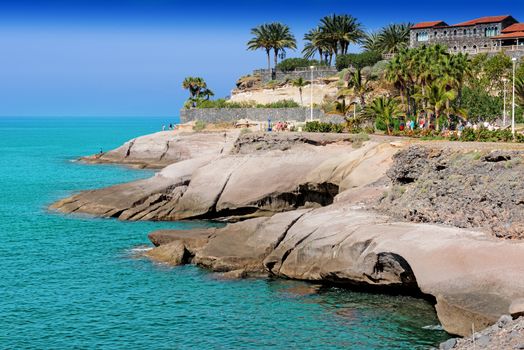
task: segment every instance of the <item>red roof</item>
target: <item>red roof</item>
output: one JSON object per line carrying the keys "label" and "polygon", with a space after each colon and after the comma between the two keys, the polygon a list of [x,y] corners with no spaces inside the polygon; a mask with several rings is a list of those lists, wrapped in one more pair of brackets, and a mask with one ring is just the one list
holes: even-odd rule
{"label": "red roof", "polygon": [[479,24],[496,23],[502,22],[506,19],[512,17],[508,15],[503,15],[505,16],[493,16],[483,17],[468,21],[460,23],[453,25],[453,27],[466,26],[471,26]]}
{"label": "red roof", "polygon": [[502,33],[510,33],[515,32],[524,31],[524,23],[516,23],[502,30]]}
{"label": "red roof", "polygon": [[507,33],[497,36],[490,38],[493,39],[509,39],[524,38],[524,31],[519,31],[517,32]]}
{"label": "red roof", "polygon": [[416,24],[411,27],[411,29],[419,29],[430,28],[440,26],[447,26],[447,25],[444,21],[440,20],[441,21],[437,21],[421,22]]}

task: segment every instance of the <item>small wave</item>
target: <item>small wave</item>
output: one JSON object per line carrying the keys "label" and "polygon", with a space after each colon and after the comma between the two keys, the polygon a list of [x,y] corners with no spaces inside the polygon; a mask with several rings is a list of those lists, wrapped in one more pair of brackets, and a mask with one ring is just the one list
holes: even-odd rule
{"label": "small wave", "polygon": [[443,327],[440,325],[429,325],[422,327],[422,329],[429,330],[439,331],[443,331]]}
{"label": "small wave", "polygon": [[154,248],[150,246],[138,246],[130,249],[129,248],[129,252],[137,254],[143,253],[148,251]]}

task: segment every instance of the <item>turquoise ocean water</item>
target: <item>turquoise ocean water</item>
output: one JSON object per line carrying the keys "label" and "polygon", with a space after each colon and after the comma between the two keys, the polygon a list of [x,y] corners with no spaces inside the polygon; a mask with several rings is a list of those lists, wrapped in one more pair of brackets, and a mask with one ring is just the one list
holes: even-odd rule
{"label": "turquoise ocean water", "polygon": [[71,161],[80,156],[114,148],[130,138],[158,130],[170,120],[155,118],[0,118],[0,349],[229,349],[233,348],[390,349],[426,349],[449,337],[444,332],[430,329],[438,324],[431,305],[413,298],[360,293],[334,288],[319,288],[305,283],[281,280],[254,280],[226,281],[209,272],[190,266],[169,268],[138,257],[138,251],[148,244],[147,233],[157,228],[187,228],[209,224],[201,222],[162,223],[128,222],[79,216],[65,216],[47,211],[47,205],[78,190],[100,187],[150,176],[152,172],[105,165],[84,165]]}

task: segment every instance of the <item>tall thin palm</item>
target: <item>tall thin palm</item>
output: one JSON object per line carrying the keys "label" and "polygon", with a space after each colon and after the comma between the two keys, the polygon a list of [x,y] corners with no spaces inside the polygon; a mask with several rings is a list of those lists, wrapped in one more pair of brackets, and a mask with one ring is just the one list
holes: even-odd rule
{"label": "tall thin palm", "polygon": [[248,50],[265,50],[267,57],[268,70],[271,70],[271,65],[270,54],[273,44],[271,40],[270,31],[270,24],[264,24],[251,29],[251,33],[253,37],[247,44]]}
{"label": "tall thin palm", "polygon": [[301,105],[303,105],[303,88],[308,85],[310,84],[310,82],[305,80],[301,77],[298,78],[292,82],[292,86],[295,87],[297,87],[299,89],[300,101]]}
{"label": "tall thin palm", "polygon": [[290,49],[294,50],[297,48],[296,44],[296,40],[289,27],[281,23],[275,22],[268,25],[270,45],[274,53],[274,66],[276,67],[278,63],[278,56],[279,52],[285,51],[286,49]]}
{"label": "tall thin palm", "polygon": [[447,90],[445,82],[441,81],[436,81],[429,87],[427,97],[427,102],[428,104],[427,111],[433,114],[435,118],[435,123],[437,132],[439,129],[439,120],[441,113],[445,108],[449,108],[449,103],[456,99],[456,92],[453,90]]}
{"label": "tall thin palm", "polygon": [[353,17],[349,15],[338,15],[334,14],[332,15],[323,17],[321,20],[320,28],[322,32],[323,39],[327,46],[329,58],[329,64],[332,64],[332,56],[339,54],[347,54],[350,44],[360,43],[365,36],[362,25]]}

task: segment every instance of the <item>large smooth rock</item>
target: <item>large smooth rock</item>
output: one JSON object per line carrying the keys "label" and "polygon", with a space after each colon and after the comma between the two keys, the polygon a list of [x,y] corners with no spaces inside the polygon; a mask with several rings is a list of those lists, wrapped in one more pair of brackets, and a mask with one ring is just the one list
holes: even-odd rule
{"label": "large smooth rock", "polygon": [[188,133],[173,131],[165,131],[138,137],[127,142],[115,149],[104,153],[82,158],[83,161],[93,163],[112,163],[125,164],[138,167],[157,168],[161,168],[173,163],[193,158],[210,157],[215,157],[221,154],[228,153],[232,148],[239,134],[238,130],[232,130],[225,132],[210,132]]}
{"label": "large smooth rock", "polygon": [[227,226],[216,231],[195,255],[195,262],[218,271],[229,271],[243,269],[259,271],[262,265],[267,273],[288,278],[313,281],[327,281],[352,285],[362,285],[411,292],[419,291],[435,297],[437,301],[437,312],[445,329],[454,334],[469,335],[473,323],[478,330],[496,321],[500,315],[506,314],[511,302],[524,294],[524,280],[520,277],[524,272],[524,242],[501,241],[481,232],[427,224],[418,224],[392,221],[388,217],[364,210],[356,210],[342,202],[325,207],[313,210],[278,214],[270,218],[258,218]]}
{"label": "large smooth rock", "polygon": [[[331,204],[339,193],[340,185],[345,189],[367,188],[385,176],[387,165],[396,149],[388,144],[372,141],[365,143],[361,149],[353,148],[352,143],[340,135],[331,136],[310,134],[306,137],[293,134],[249,135],[240,137],[229,154],[202,156],[178,162],[166,167],[152,178],[98,190],[83,192],[54,204],[52,208],[66,213],[78,212],[129,220],[173,220],[195,218],[226,218],[230,220],[271,215],[275,213],[304,208],[313,208]],[[260,146],[262,151],[246,152]],[[193,142],[187,138],[189,145]]]}

